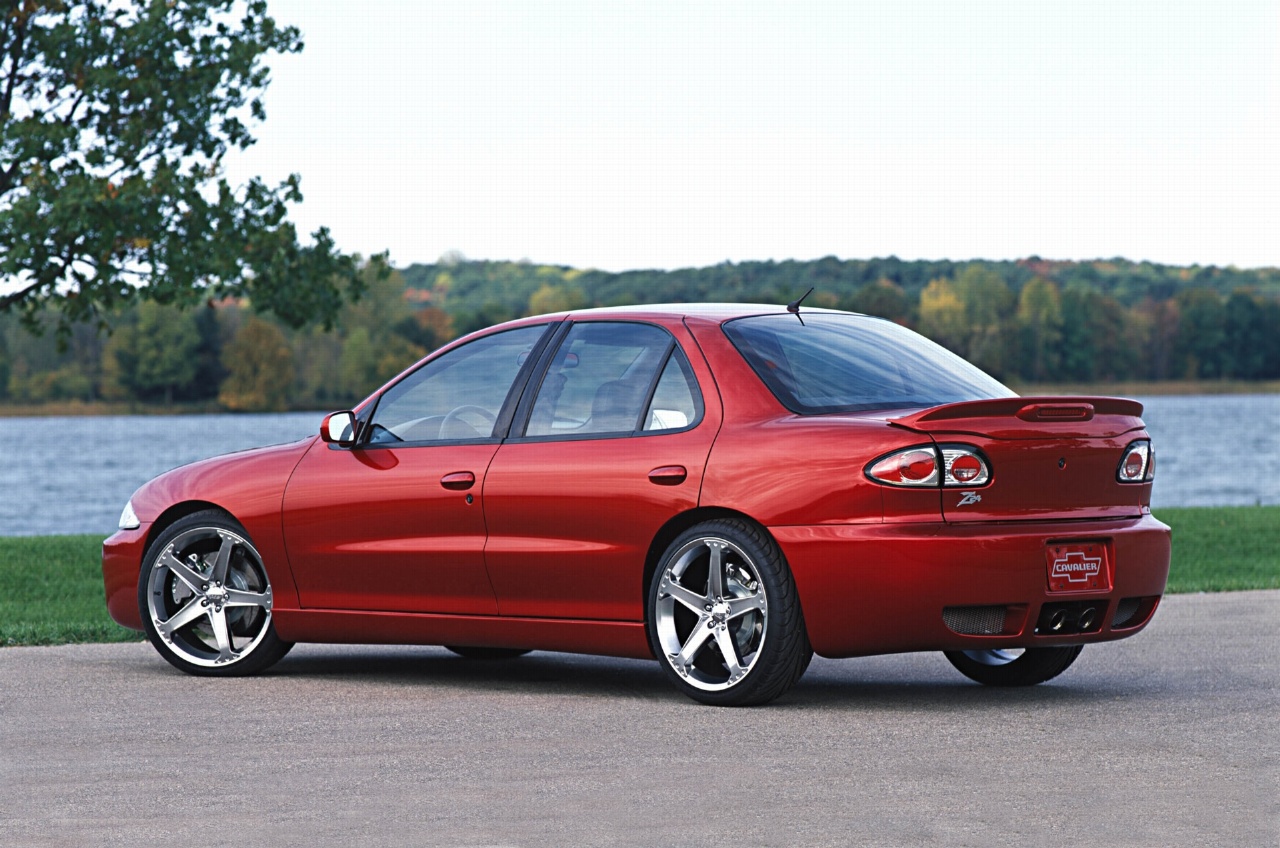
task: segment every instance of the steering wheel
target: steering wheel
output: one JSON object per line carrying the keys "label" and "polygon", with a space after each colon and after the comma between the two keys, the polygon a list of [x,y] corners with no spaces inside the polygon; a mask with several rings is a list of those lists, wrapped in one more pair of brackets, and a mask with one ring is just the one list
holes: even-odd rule
{"label": "steering wheel", "polygon": [[[484,435],[471,424],[463,419],[463,415],[473,415],[481,419],[489,425],[491,434],[493,426],[496,422],[496,416],[487,409],[474,405],[461,405],[450,410],[441,421],[439,437],[443,439],[456,438],[467,438],[473,435],[478,436]],[[456,436],[450,436],[451,429],[457,429],[457,425],[463,425],[470,431]]]}

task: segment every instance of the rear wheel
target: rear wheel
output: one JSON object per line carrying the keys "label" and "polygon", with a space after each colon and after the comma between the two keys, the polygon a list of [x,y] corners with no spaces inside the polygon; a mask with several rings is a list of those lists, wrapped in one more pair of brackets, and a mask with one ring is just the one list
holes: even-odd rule
{"label": "rear wheel", "polygon": [[281,659],[293,645],[278,638],[271,621],[272,595],[267,573],[260,555],[241,526],[222,512],[207,510],[184,517],[165,530],[147,550],[139,580],[139,607],[146,634],[157,651],[171,664],[189,674],[208,676],[248,675],[259,672]]}
{"label": "rear wheel", "polygon": [[651,646],[668,676],[687,696],[706,704],[733,706],[763,704],[783,694],[802,674],[812,656],[793,578],[777,546],[763,529],[741,520],[727,519],[701,523],[682,534],[668,547],[650,583],[647,608]]}
{"label": "rear wheel", "polygon": [[964,675],[984,685],[1006,687],[1031,686],[1050,680],[1065,671],[1075,660],[1083,649],[1082,645],[1020,649],[993,649],[969,651],[950,651],[944,652],[947,659]]}

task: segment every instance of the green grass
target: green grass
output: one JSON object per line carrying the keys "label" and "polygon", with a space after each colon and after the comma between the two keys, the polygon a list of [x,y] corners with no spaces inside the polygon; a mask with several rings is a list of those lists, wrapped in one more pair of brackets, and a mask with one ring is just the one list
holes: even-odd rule
{"label": "green grass", "polygon": [[1173,528],[1173,541],[1169,591],[1176,593],[1280,588],[1280,507],[1273,506],[1222,508],[1174,508],[1158,510],[1155,516]]}
{"label": "green grass", "polygon": [[101,567],[101,548],[103,537],[99,535],[0,538],[0,646],[126,641],[137,640],[142,635],[115,624],[107,614]]}
{"label": "green grass", "polygon": [[[141,639],[140,634],[115,624],[107,615],[100,565],[101,535],[35,537],[0,537],[0,646],[126,641]],[[1168,591],[1172,593],[1258,589],[1280,589],[1280,507],[1160,509],[1156,516],[1173,528],[1173,555]]]}

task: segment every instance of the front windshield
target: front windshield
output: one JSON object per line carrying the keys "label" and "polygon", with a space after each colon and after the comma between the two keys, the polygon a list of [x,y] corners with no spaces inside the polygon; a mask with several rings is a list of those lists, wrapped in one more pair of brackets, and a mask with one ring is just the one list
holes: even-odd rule
{"label": "front windshield", "polygon": [[1013,391],[969,363],[922,336],[886,320],[851,314],[805,313],[802,324],[794,315],[763,315],[733,320],[724,324],[725,333],[780,402],[790,410],[801,415],[931,406],[962,401],[1015,396]]}

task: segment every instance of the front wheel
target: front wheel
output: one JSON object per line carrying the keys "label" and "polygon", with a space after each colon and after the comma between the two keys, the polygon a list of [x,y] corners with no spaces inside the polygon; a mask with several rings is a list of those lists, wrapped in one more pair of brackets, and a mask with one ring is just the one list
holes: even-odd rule
{"label": "front wheel", "polygon": [[1065,671],[1075,660],[1083,649],[1082,645],[1020,649],[996,649],[944,652],[947,659],[963,674],[973,680],[988,686],[1013,687],[1034,685],[1050,680]]}
{"label": "front wheel", "polygon": [[258,673],[283,657],[293,645],[279,639],[271,622],[272,592],[262,559],[242,527],[227,515],[209,509],[178,520],[157,538],[145,555],[139,582],[139,608],[148,639],[165,660],[188,674],[208,676],[248,675]]}
{"label": "front wheel", "polygon": [[800,677],[812,655],[794,582],[781,552],[763,529],[734,518],[701,523],[682,534],[668,547],[650,583],[647,607],[650,643],[666,674],[683,693],[704,704],[731,706],[762,704],[781,696]]}

